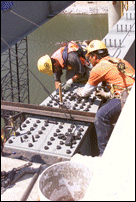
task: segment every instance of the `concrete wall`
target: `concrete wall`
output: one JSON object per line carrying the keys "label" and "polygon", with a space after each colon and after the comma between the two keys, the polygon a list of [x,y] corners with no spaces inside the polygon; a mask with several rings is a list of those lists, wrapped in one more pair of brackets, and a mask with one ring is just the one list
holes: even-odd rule
{"label": "concrete wall", "polygon": [[[113,131],[105,150],[102,157],[94,157],[88,157],[87,161],[85,157],[80,158],[79,162],[84,164],[84,166],[93,165],[93,176],[84,198],[83,197],[82,201],[134,201],[135,199],[135,84],[130,93],[122,111],[120,115],[117,123]],[[89,163],[89,158],[91,159]],[[98,163],[98,158],[100,159]],[[73,157],[74,158],[77,156]]]}
{"label": "concrete wall", "polygon": [[134,41],[128,52],[125,56],[124,59],[130,63],[133,67],[135,70],[135,41]]}
{"label": "concrete wall", "polygon": [[132,5],[120,20],[115,24],[110,32],[105,36],[103,40],[105,43],[111,56],[116,57],[127,60],[135,69],[135,5]]}
{"label": "concrete wall", "polygon": [[[115,126],[108,143],[106,147],[102,157],[90,157],[75,155],[72,160],[80,163],[87,167],[90,165],[93,172],[93,176],[86,193],[82,201],[135,201],[135,84],[134,84],[127,99],[122,111]],[[111,56],[118,57],[127,60],[135,68],[135,29],[133,25],[135,24],[135,18],[126,19],[126,16],[123,16],[119,21],[113,28],[106,36],[103,40],[105,42]],[[128,12],[129,16],[131,12],[134,16],[135,11],[133,6]],[[126,24],[128,28],[131,24],[132,29],[125,31]],[[117,32],[117,24],[119,29]],[[117,44],[115,45],[115,39]],[[119,43],[121,39],[121,44]]]}

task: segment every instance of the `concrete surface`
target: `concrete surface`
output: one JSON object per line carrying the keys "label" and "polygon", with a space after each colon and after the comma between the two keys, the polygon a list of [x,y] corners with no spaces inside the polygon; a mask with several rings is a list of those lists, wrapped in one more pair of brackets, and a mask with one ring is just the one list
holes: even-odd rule
{"label": "concrete surface", "polygon": [[[83,197],[83,201],[135,201],[135,85],[134,85],[129,95],[122,111],[116,124],[111,136],[99,163],[93,172],[93,176],[84,198]],[[82,163],[84,160],[79,161]],[[89,159],[92,161],[92,158]],[[88,164],[88,162],[85,163]]]}
{"label": "concrete surface", "polygon": [[[88,167],[92,169],[93,176],[86,193],[82,201],[135,201],[135,84],[130,92],[130,93],[122,111],[116,124],[102,157],[83,156],[79,154],[74,155],[71,160],[83,164]],[[29,184],[33,176],[29,174],[24,176],[16,182],[16,184],[6,190],[1,196],[1,201],[19,201],[23,195]],[[26,163],[26,161],[16,159],[12,159],[7,157],[1,157],[1,170],[7,171],[11,170]],[[38,180],[37,180],[27,200],[28,201],[36,201],[39,199],[38,188]],[[41,164],[33,163],[32,168],[38,168]],[[43,164],[43,168],[40,173],[48,166]]]}
{"label": "concrete surface", "polygon": [[[21,198],[25,192],[28,186],[31,181],[34,174],[26,174],[20,178],[17,182],[10,187],[5,190],[3,194],[1,194],[1,201],[20,201]],[[1,157],[1,171],[9,171],[13,169],[14,168],[16,168],[27,163],[27,161],[16,159],[5,157]],[[27,201],[37,201],[39,199],[38,188],[38,177],[34,185],[30,194],[27,199]],[[31,167],[36,169],[36,168],[38,169],[41,164],[35,163],[33,163]],[[40,173],[47,167],[46,163],[41,169]]]}

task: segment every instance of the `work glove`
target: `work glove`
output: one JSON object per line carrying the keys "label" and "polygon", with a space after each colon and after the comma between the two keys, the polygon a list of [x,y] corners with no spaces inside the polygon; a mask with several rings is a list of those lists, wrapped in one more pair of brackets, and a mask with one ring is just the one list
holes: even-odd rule
{"label": "work glove", "polygon": [[95,94],[97,96],[100,98],[106,98],[106,99],[111,97],[111,93],[109,92],[105,92],[102,88],[101,90],[97,90]]}
{"label": "work glove", "polygon": [[72,77],[71,80],[70,78],[67,82],[66,80],[66,84],[61,88],[66,91],[69,90],[69,89],[73,83]]}
{"label": "work glove", "polygon": [[81,95],[83,88],[84,87],[79,87],[77,91],[77,95],[80,97],[83,97]]}

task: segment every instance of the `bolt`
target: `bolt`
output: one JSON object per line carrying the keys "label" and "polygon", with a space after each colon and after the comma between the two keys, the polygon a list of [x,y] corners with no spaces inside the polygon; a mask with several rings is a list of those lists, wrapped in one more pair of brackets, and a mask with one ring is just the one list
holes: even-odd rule
{"label": "bolt", "polygon": [[34,144],[30,143],[29,142],[28,147],[32,147],[33,145]]}
{"label": "bolt", "polygon": [[121,38],[119,41],[119,45],[121,48]]}
{"label": "bolt", "polygon": [[127,33],[127,25],[125,25],[125,30]]}
{"label": "bolt", "polygon": [[24,138],[20,137],[21,142],[23,143],[23,139]]}
{"label": "bolt", "polygon": [[117,33],[118,31],[118,23],[117,25]]}
{"label": "bolt", "polygon": [[126,13],[126,19],[128,19],[128,13]]}
{"label": "bolt", "polygon": [[114,39],[114,45],[116,48],[116,39]]}
{"label": "bolt", "polygon": [[109,44],[110,48],[111,46],[111,39],[109,39],[110,46]]}
{"label": "bolt", "polygon": [[35,139],[33,135],[32,136],[32,141],[35,142]]}
{"label": "bolt", "polygon": [[121,33],[123,31],[122,28],[122,24],[121,27]]}
{"label": "bolt", "polygon": [[105,40],[105,46],[106,44],[106,38]]}

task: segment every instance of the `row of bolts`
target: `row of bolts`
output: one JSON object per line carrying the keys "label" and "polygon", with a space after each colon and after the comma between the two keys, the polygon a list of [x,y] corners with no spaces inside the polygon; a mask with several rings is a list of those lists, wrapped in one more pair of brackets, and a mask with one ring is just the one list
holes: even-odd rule
{"label": "row of bolts", "polygon": [[[125,29],[123,31],[123,25],[120,25],[120,29],[119,31],[119,26],[117,23],[117,32],[124,32],[131,31],[132,26],[131,28],[132,25],[130,25],[129,24],[129,29],[127,25],[125,25]],[[117,43],[116,44],[117,40],[115,38],[114,40],[114,45],[112,45],[111,40],[110,38],[109,40],[109,47],[117,47]],[[128,18],[128,13],[126,13],[126,20],[134,20],[135,18],[135,12],[134,15],[134,19],[132,19],[132,13],[130,13],[130,18]],[[121,43],[122,43],[120,38],[119,40],[119,45],[118,46],[121,47]],[[106,39],[105,40],[105,45],[108,47]]]}
{"label": "row of bolts", "polygon": [[[117,46],[121,47],[122,42],[120,38],[119,41],[119,45],[117,45],[117,41],[115,38],[113,43],[112,45],[112,41],[113,40],[109,39],[109,42],[107,46],[107,41],[105,38],[105,45],[108,47],[117,47]],[[125,25],[125,30],[124,33],[125,32],[129,31],[127,29],[127,25]],[[121,24],[121,30],[120,31],[123,32],[123,24],[122,26]],[[117,32],[119,32],[118,24],[117,27]],[[131,28],[132,28],[130,24],[130,30],[131,32]]]}

